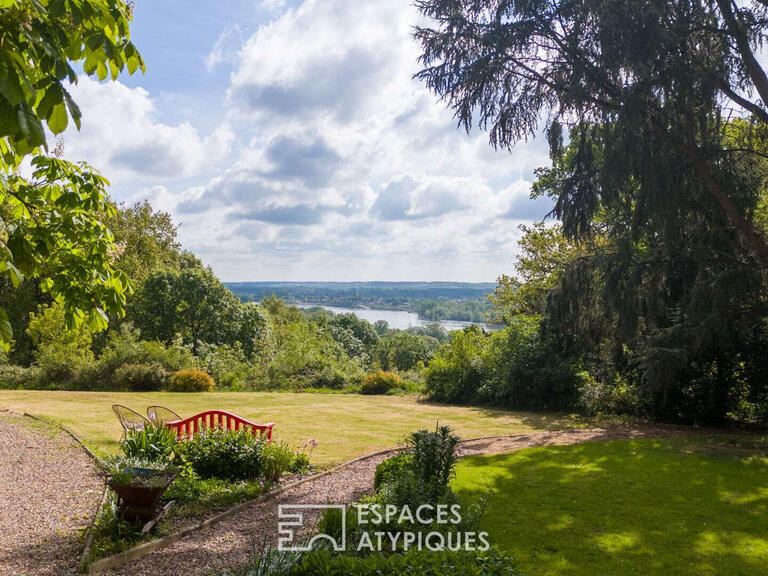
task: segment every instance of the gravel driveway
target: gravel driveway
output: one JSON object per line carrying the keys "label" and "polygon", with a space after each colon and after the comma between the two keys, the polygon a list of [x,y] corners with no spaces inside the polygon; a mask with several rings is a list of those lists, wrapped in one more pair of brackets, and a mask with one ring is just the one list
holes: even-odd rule
{"label": "gravel driveway", "polygon": [[78,565],[82,548],[81,532],[89,523],[97,509],[103,491],[103,479],[97,475],[93,461],[69,435],[57,429],[15,414],[0,411],[0,576],[61,576],[78,573]]}

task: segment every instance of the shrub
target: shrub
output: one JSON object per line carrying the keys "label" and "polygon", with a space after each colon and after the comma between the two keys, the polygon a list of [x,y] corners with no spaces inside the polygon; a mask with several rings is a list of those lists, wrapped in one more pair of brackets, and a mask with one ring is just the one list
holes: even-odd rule
{"label": "shrub", "polygon": [[374,490],[378,492],[384,484],[388,484],[396,481],[397,477],[402,474],[407,473],[408,469],[412,462],[412,456],[406,453],[402,453],[385,460],[376,467],[374,479]]}
{"label": "shrub", "polygon": [[180,503],[184,503],[191,502],[198,499],[202,492],[202,480],[190,463],[184,463],[179,474],[168,489],[163,495],[163,500],[167,501],[174,500]]}
{"label": "shrub", "polygon": [[347,378],[341,371],[330,366],[327,366],[313,376],[309,381],[309,386],[313,388],[325,388],[339,390],[346,387],[347,383]]}
{"label": "shrub", "polygon": [[39,375],[39,370],[35,367],[24,368],[25,367],[8,364],[0,364],[0,389],[18,389],[31,388],[37,386]]}
{"label": "shrub", "polygon": [[389,391],[400,387],[401,383],[399,376],[392,372],[378,371],[366,375],[363,380],[361,389],[361,393],[370,395],[379,394],[385,394]]}
{"label": "shrub", "polygon": [[268,442],[263,445],[261,455],[262,465],[261,476],[267,483],[272,484],[277,482],[284,473],[290,470],[294,455],[292,451],[285,445],[274,442]]}
{"label": "shrub", "polygon": [[307,454],[300,452],[296,452],[293,456],[289,468],[290,472],[298,474],[302,474],[306,472],[311,469],[311,465],[310,458]]}
{"label": "shrub", "polygon": [[484,383],[484,377],[483,356],[488,345],[490,339],[476,327],[469,327],[460,332],[453,332],[448,343],[444,344],[440,350],[433,358],[424,372],[424,382],[426,394],[432,399],[443,402],[462,403],[468,403],[476,399],[478,391]]}
{"label": "shrub", "polygon": [[165,388],[168,382],[169,374],[161,364],[156,362],[151,364],[126,364],[118,368],[114,373],[112,378],[113,384],[116,389],[136,392],[155,391],[161,390]]}
{"label": "shrub", "polygon": [[163,426],[157,426],[150,424],[139,430],[129,431],[122,443],[121,447],[126,457],[133,458],[138,458],[150,461],[159,461],[168,460],[174,450],[176,443],[176,437],[173,431]]}
{"label": "shrub", "polygon": [[201,478],[219,478],[229,480],[251,479],[259,477],[263,469],[262,452],[266,441],[247,430],[236,431],[217,429],[209,429],[196,434],[190,439],[177,445],[177,450],[182,460],[189,463]]}
{"label": "shrub", "polygon": [[195,369],[186,369],[175,372],[170,379],[168,390],[172,392],[208,392],[213,391],[215,384],[210,375],[205,372]]}
{"label": "shrub", "polygon": [[401,554],[373,554],[365,556],[355,556],[333,553],[327,550],[320,549],[305,553],[287,554],[267,549],[250,566],[230,574],[238,576],[332,576],[343,574],[347,576],[399,576],[404,575],[445,576],[519,576],[512,559],[493,549],[486,552],[462,551],[435,551],[414,549]]}
{"label": "shrub", "polygon": [[203,343],[199,346],[198,357],[200,364],[211,376],[217,384],[218,389],[245,390],[250,377],[251,369],[239,344],[235,346]]}

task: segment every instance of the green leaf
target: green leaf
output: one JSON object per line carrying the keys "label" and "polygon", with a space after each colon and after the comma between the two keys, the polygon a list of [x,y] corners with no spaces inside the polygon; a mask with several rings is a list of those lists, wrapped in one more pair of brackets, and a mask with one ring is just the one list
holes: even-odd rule
{"label": "green leaf", "polygon": [[6,267],[10,274],[11,281],[15,289],[22,283],[24,277],[20,270],[10,261],[5,262]]}
{"label": "green leaf", "polygon": [[23,90],[15,69],[12,67],[4,66],[0,78],[0,93],[13,107],[17,106],[25,100]]}
{"label": "green leaf", "polygon": [[13,337],[13,330],[8,316],[4,308],[0,306],[0,346],[7,351],[10,349],[10,344]]}
{"label": "green leaf", "polygon": [[66,89],[62,89],[65,101],[70,114],[78,130],[80,129],[81,125],[80,118],[81,120],[81,112],[78,106],[69,93]]}
{"label": "green leaf", "polygon": [[64,131],[68,124],[68,119],[67,110],[64,102],[59,102],[53,109],[50,115],[47,119],[48,126],[54,134],[58,134]]}
{"label": "green leaf", "polygon": [[21,132],[25,137],[29,146],[33,147],[45,144],[45,133],[41,122],[32,110],[26,106],[22,106],[18,111],[18,121]]}
{"label": "green leaf", "polygon": [[43,118],[47,118],[55,106],[59,103],[63,101],[63,95],[62,90],[59,84],[54,83],[46,89],[44,94],[40,101],[37,105],[36,110],[38,115]]}
{"label": "green leaf", "polygon": [[17,110],[10,105],[10,103],[5,100],[0,100],[0,138],[16,134],[19,130]]}

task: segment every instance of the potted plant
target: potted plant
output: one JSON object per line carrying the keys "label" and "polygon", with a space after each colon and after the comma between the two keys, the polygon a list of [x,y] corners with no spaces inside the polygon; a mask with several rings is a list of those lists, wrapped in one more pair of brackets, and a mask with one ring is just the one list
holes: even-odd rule
{"label": "potted plant", "polygon": [[120,516],[127,521],[137,523],[145,523],[153,519],[160,511],[159,503],[163,494],[181,471],[178,467],[164,461],[153,461],[127,457],[115,457],[104,461],[103,466],[105,472],[108,477],[107,484],[118,495],[118,508]]}

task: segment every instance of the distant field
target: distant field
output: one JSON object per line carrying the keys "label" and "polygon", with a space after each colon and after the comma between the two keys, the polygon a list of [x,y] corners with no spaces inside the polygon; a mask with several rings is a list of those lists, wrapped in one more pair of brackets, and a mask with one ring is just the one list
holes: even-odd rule
{"label": "distant field", "polygon": [[317,464],[326,465],[342,462],[376,450],[396,445],[406,434],[420,428],[432,428],[438,422],[452,426],[462,437],[509,434],[581,426],[585,421],[576,417],[516,412],[488,409],[427,404],[410,397],[276,393],[121,393],[42,391],[0,391],[0,407],[33,414],[68,427],[96,452],[103,455],[117,451],[121,429],[111,409],[112,404],[122,404],[142,413],[151,404],[165,405],[185,417],[210,408],[227,410],[258,422],[274,422],[277,438],[294,446],[301,446],[311,438],[318,442],[313,459]]}

